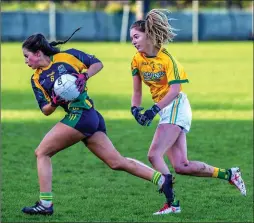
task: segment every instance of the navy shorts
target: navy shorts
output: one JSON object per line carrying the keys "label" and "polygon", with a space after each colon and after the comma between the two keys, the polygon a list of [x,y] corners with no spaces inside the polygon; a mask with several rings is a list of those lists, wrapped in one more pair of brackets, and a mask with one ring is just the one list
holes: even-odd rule
{"label": "navy shorts", "polygon": [[104,119],[100,113],[96,110],[93,108],[88,109],[90,110],[79,108],[71,108],[71,111],[60,121],[63,123],[77,130],[82,133],[87,137],[92,135],[96,132],[100,131],[105,133],[106,135],[106,128]]}

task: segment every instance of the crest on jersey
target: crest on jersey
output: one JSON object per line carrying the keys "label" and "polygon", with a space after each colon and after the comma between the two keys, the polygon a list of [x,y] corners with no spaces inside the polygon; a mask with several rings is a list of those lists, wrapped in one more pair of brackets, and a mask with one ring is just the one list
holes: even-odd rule
{"label": "crest on jersey", "polygon": [[162,70],[163,67],[162,64],[158,63],[156,63],[152,61],[152,62],[149,63],[149,64],[153,71],[155,71],[155,69],[160,70]]}
{"label": "crest on jersey", "polygon": [[63,64],[62,64],[58,66],[58,70],[59,74],[63,74],[67,73],[67,71]]}

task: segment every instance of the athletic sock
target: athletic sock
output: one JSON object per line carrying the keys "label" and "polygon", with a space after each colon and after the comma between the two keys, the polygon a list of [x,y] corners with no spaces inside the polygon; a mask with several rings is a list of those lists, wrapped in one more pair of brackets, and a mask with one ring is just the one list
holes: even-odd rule
{"label": "athletic sock", "polygon": [[176,207],[179,206],[179,200],[176,200],[175,196],[174,199],[174,200],[171,204],[171,205]]}
{"label": "athletic sock", "polygon": [[40,192],[40,200],[41,204],[45,207],[50,207],[52,205],[52,201],[53,197],[52,192]]}
{"label": "athletic sock", "polygon": [[165,177],[159,172],[155,171],[154,173],[151,181],[156,185],[159,185],[161,187],[163,184],[165,180]]}
{"label": "athletic sock", "polygon": [[[162,186],[165,181],[165,177],[159,172],[155,171],[155,173],[154,173],[152,178],[152,182],[160,187]],[[175,194],[175,190],[173,196],[174,197],[173,200],[174,201],[170,204],[173,206],[179,206],[179,200],[177,200]]]}
{"label": "athletic sock", "polygon": [[214,170],[212,177],[221,179],[228,180],[230,179],[231,175],[230,171],[226,169],[218,168],[215,167]]}

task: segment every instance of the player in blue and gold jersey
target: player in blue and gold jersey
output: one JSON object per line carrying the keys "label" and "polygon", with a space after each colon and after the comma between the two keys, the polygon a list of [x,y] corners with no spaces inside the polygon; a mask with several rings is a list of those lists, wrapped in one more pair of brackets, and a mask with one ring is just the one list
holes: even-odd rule
{"label": "player in blue and gold jersey", "polygon": [[[62,41],[49,43],[42,34],[36,34],[29,37],[23,42],[22,49],[26,64],[35,71],[31,78],[31,82],[35,97],[43,114],[50,115],[55,111],[58,106],[62,107],[66,112],[66,116],[51,129],[45,136],[35,151],[36,156],[40,190],[40,201],[33,206],[23,208],[22,211],[27,214],[34,214],[49,215],[53,214],[52,193],[52,172],[51,157],[62,150],[81,141],[87,146],[89,150],[114,170],[121,170],[159,185],[168,200],[171,199],[170,183],[170,179],[142,163],[134,159],[123,157],[115,148],[106,134],[106,128],[104,120],[101,114],[94,108],[92,100],[88,96],[86,84],[88,79],[100,71],[103,67],[102,62],[94,56],[75,49],[60,51],[55,45],[66,43],[72,36],[65,41]],[[73,101],[68,103],[56,96],[53,90],[54,82],[59,76],[66,73],[76,75],[77,79],[76,83],[81,93],[79,97]]]}
{"label": "player in blue and gold jersey", "polygon": [[[214,167],[199,161],[189,161],[187,157],[187,152],[186,133],[190,130],[192,115],[190,104],[186,94],[183,91],[183,84],[188,83],[189,79],[182,65],[171,54],[163,45],[170,41],[172,41],[175,35],[174,30],[169,23],[169,18],[167,17],[168,11],[164,10],[152,9],[146,16],[145,20],[139,20],[132,24],[130,31],[130,35],[133,45],[138,51],[133,58],[131,65],[133,80],[133,91],[131,112],[138,123],[144,126],[149,126],[156,115],[160,114],[160,120],[152,141],[148,154],[149,160],[155,169],[168,176],[172,179],[169,169],[166,164],[163,158],[166,154],[176,173],[180,174],[204,177],[214,177],[226,180],[237,187],[240,191],[242,195],[246,195],[246,189],[242,179],[240,170],[237,166],[229,169],[223,169]],[[151,108],[141,114],[142,90],[142,82],[149,87],[154,104]],[[165,204],[163,208],[154,214],[158,215],[177,212],[181,212],[178,200],[172,200]]]}

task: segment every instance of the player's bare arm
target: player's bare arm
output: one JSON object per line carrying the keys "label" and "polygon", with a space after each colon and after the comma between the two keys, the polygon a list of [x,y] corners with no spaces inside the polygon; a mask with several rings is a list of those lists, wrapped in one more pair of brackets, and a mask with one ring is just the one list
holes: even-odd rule
{"label": "player's bare arm", "polygon": [[162,100],[157,103],[157,106],[161,109],[165,108],[165,107],[169,104],[177,97],[180,92],[180,84],[172,84],[170,87],[170,89],[168,93],[164,96]]}
{"label": "player's bare arm", "polygon": [[137,75],[133,77],[133,91],[132,102],[132,106],[140,107],[139,106],[141,105],[142,101],[142,83],[140,77]]}
{"label": "player's bare arm", "polygon": [[99,62],[92,64],[86,72],[88,74],[89,78],[94,75],[98,73],[103,67],[103,66],[102,62]]}

